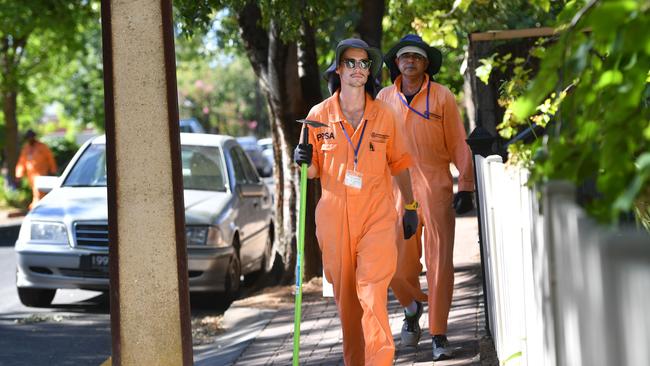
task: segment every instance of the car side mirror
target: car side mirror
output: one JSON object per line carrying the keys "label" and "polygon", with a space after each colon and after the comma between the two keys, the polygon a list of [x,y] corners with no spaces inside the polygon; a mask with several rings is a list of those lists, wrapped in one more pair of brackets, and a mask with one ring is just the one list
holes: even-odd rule
{"label": "car side mirror", "polygon": [[264,195],[264,186],[261,184],[240,184],[236,186],[236,192],[240,198],[245,197],[259,197]]}
{"label": "car side mirror", "polygon": [[56,176],[36,176],[34,180],[34,184],[38,191],[45,194],[50,192],[53,189],[59,186],[60,182],[60,177]]}
{"label": "car side mirror", "polygon": [[262,168],[257,168],[258,175],[263,178],[267,178],[272,176],[272,169]]}

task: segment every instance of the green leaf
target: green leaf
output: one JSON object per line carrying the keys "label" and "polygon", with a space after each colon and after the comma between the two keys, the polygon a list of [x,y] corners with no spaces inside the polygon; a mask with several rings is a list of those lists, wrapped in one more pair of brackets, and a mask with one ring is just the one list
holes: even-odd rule
{"label": "green leaf", "polygon": [[618,70],[608,70],[603,73],[594,88],[596,90],[600,90],[610,85],[618,85],[622,83],[623,79],[623,74]]}
{"label": "green leaf", "polygon": [[521,120],[525,119],[529,116],[535,111],[536,107],[536,103],[529,98],[523,97],[516,100],[513,104],[511,108],[516,118]]}
{"label": "green leaf", "polygon": [[458,8],[464,12],[468,12],[467,11],[472,2],[472,0],[455,0],[453,5],[453,9],[454,9]]}
{"label": "green leaf", "polygon": [[505,365],[512,360],[513,360],[522,356],[522,352],[520,351],[509,356],[509,357],[500,363],[503,365]]}
{"label": "green leaf", "polygon": [[490,79],[490,73],[492,73],[492,62],[487,61],[483,59],[481,62],[483,65],[476,68],[476,77],[477,77],[487,86]]}
{"label": "green leaf", "polygon": [[458,46],[458,38],[454,32],[449,32],[451,33],[446,33],[443,38],[446,45],[447,45],[452,48],[457,48]]}

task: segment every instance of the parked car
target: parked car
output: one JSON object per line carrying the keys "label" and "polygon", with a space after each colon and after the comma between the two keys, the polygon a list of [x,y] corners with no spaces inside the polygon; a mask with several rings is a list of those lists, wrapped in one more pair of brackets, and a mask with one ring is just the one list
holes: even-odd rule
{"label": "parked car", "polygon": [[268,177],[272,175],[273,171],[273,165],[264,155],[260,146],[259,146],[256,138],[252,136],[246,136],[242,137],[236,137],[237,141],[243,148],[250,157],[260,176],[264,177]]}
{"label": "parked car", "polygon": [[187,119],[181,119],[179,120],[180,132],[191,133],[205,133],[205,131],[202,125],[194,118],[189,118]]}
{"label": "parked car", "polygon": [[274,154],[273,143],[272,138],[263,138],[258,140],[258,144],[262,150],[262,152],[263,156],[267,159],[270,165],[273,166],[274,162]]}
{"label": "parked car", "polygon": [[[274,257],[271,194],[261,180],[242,148],[232,137],[216,135],[181,133],[181,147],[189,279],[190,290],[197,292],[225,292],[232,296],[240,289],[240,277],[253,272],[270,270]],[[106,291],[109,285],[108,272],[108,239],[105,138],[101,136],[89,141],[81,147],[47,196],[25,216],[15,247],[17,255],[17,274],[16,285],[21,302],[28,306],[49,306],[57,289],[85,289]]]}
{"label": "parked car", "polygon": [[273,143],[272,138],[268,137],[269,138],[263,138],[258,140],[257,142],[260,147],[263,151],[270,150],[272,151],[273,149]]}

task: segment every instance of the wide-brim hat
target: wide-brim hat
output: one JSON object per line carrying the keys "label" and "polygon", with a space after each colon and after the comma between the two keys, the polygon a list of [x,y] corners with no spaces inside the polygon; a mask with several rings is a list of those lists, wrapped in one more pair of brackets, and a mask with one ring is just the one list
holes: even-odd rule
{"label": "wide-brim hat", "polygon": [[440,50],[425,43],[420,36],[413,34],[409,34],[405,36],[385,54],[384,61],[390,71],[392,82],[401,74],[395,62],[397,52],[402,48],[408,46],[414,46],[423,49],[426,53],[429,64],[426,73],[431,77],[439,72],[442,61],[442,54]]}
{"label": "wide-brim hat", "polygon": [[34,130],[30,129],[29,129],[25,132],[24,137],[24,139],[27,139],[36,137],[36,134]]}
{"label": "wide-brim hat", "polygon": [[336,48],[336,52],[335,65],[340,65],[341,57],[345,50],[349,48],[357,48],[365,50],[368,54],[369,59],[373,61],[372,62],[369,79],[373,79],[377,77],[378,74],[381,69],[383,60],[381,51],[377,48],[371,47],[364,41],[360,39],[354,38],[349,38],[339,42]]}

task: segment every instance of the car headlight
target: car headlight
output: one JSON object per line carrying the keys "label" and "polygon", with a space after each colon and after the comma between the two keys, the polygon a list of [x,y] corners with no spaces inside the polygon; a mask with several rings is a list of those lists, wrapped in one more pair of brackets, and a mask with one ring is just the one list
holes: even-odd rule
{"label": "car headlight", "polygon": [[192,245],[199,246],[203,246],[206,244],[206,240],[208,235],[208,226],[190,226],[186,228],[186,245],[190,246]]}
{"label": "car headlight", "polygon": [[229,243],[225,241],[224,237],[218,227],[214,226],[210,226],[208,232],[208,238],[207,243],[208,245],[220,248],[227,247],[229,246]]}
{"label": "car headlight", "polygon": [[55,244],[61,244],[68,245],[68,240],[67,231],[65,226],[63,223],[31,221],[30,226],[30,239],[31,241]]}
{"label": "car headlight", "polygon": [[226,247],[229,245],[223,238],[221,232],[218,227],[214,226],[190,226],[186,228],[186,244],[189,246],[204,246],[206,245],[214,247]]}

